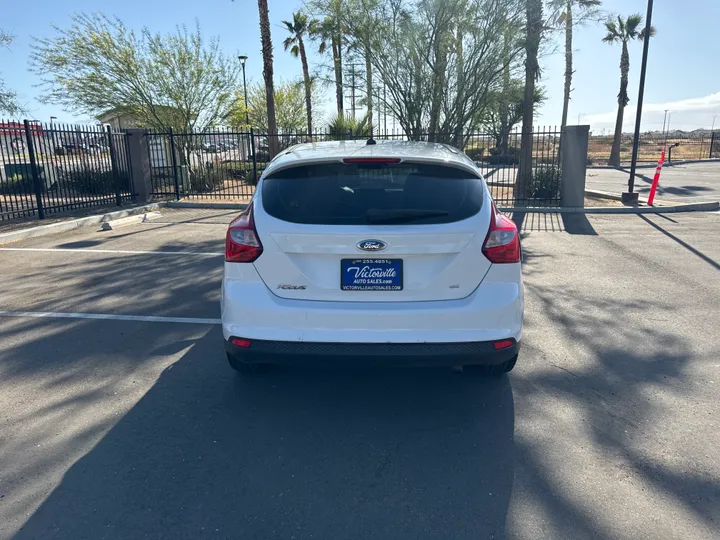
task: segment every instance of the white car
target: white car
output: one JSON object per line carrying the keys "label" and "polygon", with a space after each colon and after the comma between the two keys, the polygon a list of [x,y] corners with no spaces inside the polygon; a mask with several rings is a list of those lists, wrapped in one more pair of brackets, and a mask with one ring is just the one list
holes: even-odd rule
{"label": "white car", "polygon": [[372,140],[300,144],[281,153],[266,168],[249,206],[228,226],[221,303],[223,336],[230,366],[244,374],[255,373],[268,364],[357,365],[429,365],[470,366],[492,375],[508,372],[515,366],[520,345],[524,305],[520,240],[515,223],[497,210],[482,175],[472,161],[460,151],[442,144],[400,141],[377,143]]}

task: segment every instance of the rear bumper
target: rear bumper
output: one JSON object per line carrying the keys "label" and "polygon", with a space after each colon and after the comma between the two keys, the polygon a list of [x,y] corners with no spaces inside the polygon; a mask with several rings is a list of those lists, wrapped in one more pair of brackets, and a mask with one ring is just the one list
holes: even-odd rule
{"label": "rear bumper", "polygon": [[284,299],[274,295],[259,277],[253,266],[227,262],[222,288],[221,309],[223,336],[226,341],[232,336],[256,340],[276,342],[371,344],[387,343],[398,344],[432,344],[489,342],[510,338],[521,342],[524,304],[524,294],[519,264],[493,265],[478,288],[467,297],[455,300],[404,302],[334,302]]}
{"label": "rear bumper", "polygon": [[487,365],[496,365],[506,362],[518,354],[520,343],[516,342],[510,347],[499,350],[494,349],[493,342],[416,343],[348,343],[326,342],[300,342],[252,340],[249,347],[239,347],[227,340],[224,345],[228,353],[244,363],[263,363],[293,365],[334,366],[424,366]]}

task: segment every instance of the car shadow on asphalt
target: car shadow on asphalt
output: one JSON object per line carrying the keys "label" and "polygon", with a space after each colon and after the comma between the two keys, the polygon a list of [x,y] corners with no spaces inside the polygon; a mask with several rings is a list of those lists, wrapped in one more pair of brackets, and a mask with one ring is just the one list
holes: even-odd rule
{"label": "car shadow on asphalt", "polygon": [[242,379],[227,366],[219,327],[214,327],[166,370],[141,400],[85,455],[70,468],[57,486],[14,538],[261,538],[505,538],[505,522],[513,483],[514,415],[513,394],[508,377],[479,378],[436,369],[384,370],[337,370],[277,369],[261,377]]}

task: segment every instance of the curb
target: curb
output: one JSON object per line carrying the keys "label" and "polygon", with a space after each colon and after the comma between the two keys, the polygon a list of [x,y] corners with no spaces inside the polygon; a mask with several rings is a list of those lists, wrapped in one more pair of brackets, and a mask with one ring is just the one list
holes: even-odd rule
{"label": "curb", "polygon": [[[600,198],[618,201],[622,201],[622,197],[614,193],[599,190],[585,189],[585,194]],[[647,198],[640,198],[639,196],[638,201],[647,204]],[[658,202],[659,205],[666,204],[659,201]]]}
{"label": "curb", "polygon": [[605,207],[577,208],[555,207],[514,207],[498,208],[501,212],[534,213],[570,213],[593,214],[658,214],[703,211],[714,211],[720,209],[720,202],[705,202],[703,203],[693,203],[659,207]]}
{"label": "curb", "polygon": [[138,214],[103,222],[101,228],[103,230],[115,230],[123,227],[147,222],[162,217],[159,211],[153,211],[145,213]]}
{"label": "curb", "polygon": [[210,209],[230,209],[243,210],[247,207],[247,203],[233,203],[229,202],[225,203],[213,203],[191,202],[167,201],[164,205],[169,208],[186,208],[193,209],[191,208]]}
{"label": "curb", "polygon": [[62,232],[72,230],[78,228],[89,227],[113,220],[146,213],[152,211],[158,210],[160,207],[165,206],[165,202],[158,202],[137,207],[111,212],[105,214],[89,216],[82,218],[19,230],[8,233],[0,234],[0,244]]}

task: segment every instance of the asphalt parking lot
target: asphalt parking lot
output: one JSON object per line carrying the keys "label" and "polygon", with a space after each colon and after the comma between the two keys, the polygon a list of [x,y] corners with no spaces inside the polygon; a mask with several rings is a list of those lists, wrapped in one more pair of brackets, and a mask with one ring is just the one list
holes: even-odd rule
{"label": "asphalt parking lot", "polygon": [[[694,203],[720,201],[720,161],[709,161],[705,162],[681,164],[663,167],[656,195],[659,201]],[[590,189],[610,192],[618,195],[627,190],[630,168],[626,167],[621,170],[596,168],[589,168],[587,172],[586,187]],[[655,166],[651,168],[637,168],[635,188],[642,198],[646,198],[649,194],[655,172]]]}
{"label": "asphalt parking lot", "polygon": [[540,215],[514,216],[522,225],[527,300],[525,333],[519,366],[508,376],[487,380],[445,370],[278,370],[257,379],[240,379],[226,365],[218,320],[224,232],[235,211],[165,210],[160,220],[106,232],[84,230],[0,245],[0,539],[165,539],[233,538],[254,539],[717,539],[720,528],[720,213],[574,216]]}

